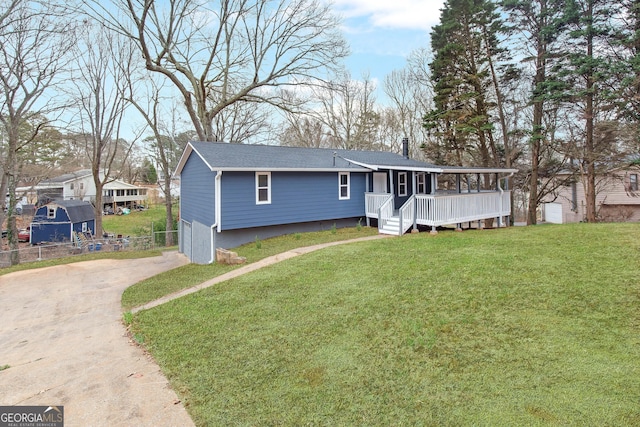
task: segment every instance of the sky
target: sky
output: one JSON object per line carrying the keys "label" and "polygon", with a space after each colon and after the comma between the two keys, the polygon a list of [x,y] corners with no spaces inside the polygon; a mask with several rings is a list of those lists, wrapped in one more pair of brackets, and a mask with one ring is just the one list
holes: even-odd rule
{"label": "sky", "polygon": [[445,0],[333,0],[333,10],[343,19],[343,32],[351,48],[351,55],[344,61],[353,79],[361,79],[363,73],[368,72],[371,78],[380,84],[386,75],[396,69],[405,67],[407,56],[415,49],[429,47],[429,34],[431,27],[439,22],[440,11]]}

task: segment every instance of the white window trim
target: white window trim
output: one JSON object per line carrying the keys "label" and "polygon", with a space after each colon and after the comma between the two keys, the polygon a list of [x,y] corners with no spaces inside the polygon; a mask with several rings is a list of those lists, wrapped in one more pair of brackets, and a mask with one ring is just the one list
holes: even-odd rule
{"label": "white window trim", "polygon": [[[350,198],[350,172],[339,172],[338,175],[338,190],[339,200],[349,200]],[[344,198],[342,195],[342,191],[343,185],[341,180],[342,176],[346,176],[347,178],[346,188],[347,190],[347,194]]]}
{"label": "white window trim", "polygon": [[54,219],[56,215],[56,208],[54,207],[48,207],[47,210],[47,218],[50,219]]}
{"label": "white window trim", "polygon": [[[402,197],[407,195],[408,190],[407,173],[405,172],[402,172],[398,173],[398,196]],[[401,177],[404,177],[404,183],[401,182]]]}
{"label": "white window trim", "polygon": [[[271,204],[271,172],[256,172],[255,175],[256,199],[256,204]],[[267,201],[261,201],[259,197],[260,189],[264,189],[264,187],[259,187],[259,177],[266,174],[267,178]]]}

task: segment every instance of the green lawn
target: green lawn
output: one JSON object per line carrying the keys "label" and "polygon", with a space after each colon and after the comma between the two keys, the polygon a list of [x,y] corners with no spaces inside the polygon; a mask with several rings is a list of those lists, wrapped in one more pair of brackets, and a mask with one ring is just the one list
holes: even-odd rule
{"label": "green lawn", "polygon": [[[204,282],[241,266],[237,265],[232,266],[217,264],[205,265],[189,264],[140,282],[133,286],[126,289],[122,297],[122,306],[126,310],[139,306],[166,295]],[[249,263],[296,248],[324,243],[353,239],[377,234],[377,228],[361,227],[331,229],[323,231],[299,234],[292,234],[250,243],[234,249],[239,255],[245,257]]]}
{"label": "green lawn", "polygon": [[263,425],[400,426],[594,425],[640,426],[640,226],[636,224],[571,225],[441,233],[437,236],[422,234],[333,247],[292,259],[133,316],[132,333],[146,345],[172,383],[197,425]]}
{"label": "green lawn", "polygon": [[[166,227],[166,211],[164,205],[150,205],[148,209],[141,211],[133,211],[127,215],[113,215],[103,216],[103,229],[107,232],[115,235],[132,236],[149,236],[151,233],[152,222],[159,226]],[[173,213],[176,215],[178,211],[176,207]]]}

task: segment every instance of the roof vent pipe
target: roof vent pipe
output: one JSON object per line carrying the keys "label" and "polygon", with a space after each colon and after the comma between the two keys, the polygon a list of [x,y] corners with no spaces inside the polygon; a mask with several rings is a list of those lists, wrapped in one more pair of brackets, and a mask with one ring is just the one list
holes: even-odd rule
{"label": "roof vent pipe", "polygon": [[402,140],[402,154],[404,158],[405,159],[409,159],[409,153],[408,142],[408,138],[406,137],[405,136]]}

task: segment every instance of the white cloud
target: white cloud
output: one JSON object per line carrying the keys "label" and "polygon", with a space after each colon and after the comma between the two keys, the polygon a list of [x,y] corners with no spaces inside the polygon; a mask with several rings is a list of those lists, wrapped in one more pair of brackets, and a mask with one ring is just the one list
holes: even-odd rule
{"label": "white cloud", "polygon": [[348,21],[360,18],[366,19],[371,26],[390,29],[428,30],[439,21],[440,13],[444,0],[333,0],[334,9]]}

